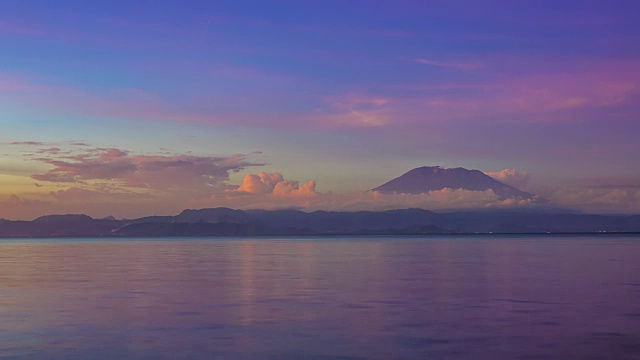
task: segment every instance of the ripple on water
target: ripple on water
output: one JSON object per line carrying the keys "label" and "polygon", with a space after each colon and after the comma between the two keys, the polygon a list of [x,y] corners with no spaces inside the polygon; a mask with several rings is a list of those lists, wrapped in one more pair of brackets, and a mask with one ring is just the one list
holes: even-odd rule
{"label": "ripple on water", "polygon": [[452,343],[453,341],[447,338],[427,337],[403,336],[398,336],[394,338],[394,342],[401,346],[411,348],[421,348],[434,346],[441,345],[446,345]]}
{"label": "ripple on water", "polygon": [[608,337],[613,338],[624,337],[625,335],[626,334],[615,332],[592,332],[588,334],[595,337]]}
{"label": "ripple on water", "polygon": [[[542,358],[640,359],[640,309],[637,302],[640,289],[640,237],[617,248],[615,239],[587,240],[572,238],[551,242],[533,238],[462,241],[454,236],[446,239],[339,241],[320,239],[273,242],[254,239],[144,242],[117,243],[74,240],[74,244],[37,244],[24,247],[0,243],[0,256],[10,261],[0,263],[0,357],[16,360],[123,359],[262,359],[369,360],[449,358],[467,360]],[[604,246],[584,246],[596,241]]]}

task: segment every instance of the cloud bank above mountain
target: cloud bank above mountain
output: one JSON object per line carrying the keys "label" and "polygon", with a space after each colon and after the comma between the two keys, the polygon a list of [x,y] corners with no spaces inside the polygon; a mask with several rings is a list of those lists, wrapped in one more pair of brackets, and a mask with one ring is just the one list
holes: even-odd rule
{"label": "cloud bank above mountain", "polygon": [[[93,147],[86,144],[53,144],[27,141],[9,144],[26,149],[22,154],[23,158],[40,163],[41,167],[24,179],[31,182],[30,192],[0,194],[0,217],[12,219],[28,219],[51,213],[84,213],[97,217],[112,215],[129,218],[147,215],[175,214],[185,208],[226,207],[245,209],[274,209],[293,208],[307,210],[339,210],[344,211],[397,209],[402,208],[422,208],[432,210],[525,208],[539,205],[536,198],[506,198],[499,196],[492,190],[477,191],[445,188],[417,194],[383,193],[375,191],[329,192],[318,191],[316,180],[301,181],[285,178],[284,174],[277,172],[245,173],[264,164],[253,160],[253,154],[239,154],[223,156],[209,156],[172,153],[164,151],[153,154],[142,154],[114,147]],[[550,190],[543,195],[554,205],[594,212],[640,212],[640,189],[632,187],[614,187],[600,188],[583,186]],[[532,176],[524,170],[505,169],[500,171],[484,173],[502,182],[519,188],[526,187]],[[238,185],[231,175],[244,173],[244,177]]]}

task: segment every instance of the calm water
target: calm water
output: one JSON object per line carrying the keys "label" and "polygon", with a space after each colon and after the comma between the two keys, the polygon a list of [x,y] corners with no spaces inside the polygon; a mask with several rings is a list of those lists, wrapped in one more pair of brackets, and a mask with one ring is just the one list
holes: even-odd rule
{"label": "calm water", "polygon": [[640,237],[434,237],[420,238],[367,237],[343,238],[108,240],[84,239],[52,240],[0,240],[0,359],[485,359],[640,359]]}

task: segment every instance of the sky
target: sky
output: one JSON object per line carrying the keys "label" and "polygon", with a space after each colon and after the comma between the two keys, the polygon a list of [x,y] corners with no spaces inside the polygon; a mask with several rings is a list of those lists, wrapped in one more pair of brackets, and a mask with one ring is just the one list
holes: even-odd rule
{"label": "sky", "polygon": [[224,206],[236,208],[298,208],[306,210],[378,210],[412,207],[432,209],[527,206],[497,199],[493,193],[447,190],[413,196],[365,192],[417,166],[462,167],[484,171],[497,179],[543,197],[556,206],[592,213],[640,213],[640,24],[637,20],[640,4],[636,1],[155,1],[79,1],[9,0],[0,3],[0,219],[29,219],[53,213],[85,213],[95,217],[128,217],[177,213],[183,209]]}

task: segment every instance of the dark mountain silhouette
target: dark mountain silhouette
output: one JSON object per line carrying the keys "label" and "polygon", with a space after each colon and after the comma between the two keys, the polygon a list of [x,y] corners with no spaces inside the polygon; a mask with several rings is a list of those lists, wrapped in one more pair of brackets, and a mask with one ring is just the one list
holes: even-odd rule
{"label": "dark mountain silhouette", "polygon": [[403,209],[378,212],[367,211],[351,212],[318,211],[307,212],[292,210],[277,210],[273,211],[259,210],[245,210],[250,218],[268,228],[281,229],[303,228],[322,233],[327,232],[341,232],[346,233],[355,231],[366,230],[376,231],[388,229],[400,229],[415,225],[432,225],[439,216],[436,212],[420,209]]}
{"label": "dark mountain silhouette", "polygon": [[437,166],[426,167],[426,166],[413,169],[399,177],[371,190],[383,193],[396,193],[417,194],[440,190],[447,188],[452,189],[462,189],[476,191],[482,191],[491,190],[503,199],[511,198],[530,199],[534,197],[532,194],[525,192],[513,187],[500,182],[478,170],[470,170],[462,168],[444,168]]}
{"label": "dark mountain silhouette", "polygon": [[[330,212],[324,211],[306,212],[294,210],[278,210],[274,211],[258,210],[250,210],[244,211],[221,208],[214,209],[188,210],[175,217],[155,217],[143,218],[130,221],[120,228],[114,231],[114,235],[129,236],[137,236],[156,235],[162,233],[169,235],[193,235],[197,234],[204,235],[203,231],[218,235],[289,235],[375,233],[403,233],[403,229],[413,226],[431,226],[437,214],[428,210],[416,209],[397,210],[380,212]],[[205,223],[217,226],[205,226],[195,227],[191,225]],[[201,217],[195,214],[204,214],[209,216]],[[444,229],[437,228],[438,232],[444,232]],[[426,228],[419,231],[424,234]],[[433,227],[430,232],[435,232]]]}
{"label": "dark mountain silhouette", "polygon": [[245,211],[222,208],[214,209],[188,210],[176,216],[157,216],[130,220],[94,219],[85,215],[53,215],[41,217],[32,221],[18,221],[0,220],[0,237],[21,237],[154,236],[249,236],[272,235],[276,236],[297,235],[393,235],[471,233],[539,233],[640,232],[640,215],[595,215],[561,212],[494,210],[440,213],[419,209],[409,209],[375,212],[368,211],[350,212],[280,210],[276,211],[258,210]]}
{"label": "dark mountain silhouette", "polygon": [[121,225],[121,221],[106,219],[94,219],[86,215],[78,214],[70,214],[68,215],[53,215],[43,216],[31,221],[8,221],[0,222],[0,236],[7,237],[62,237],[85,236],[102,236],[109,235],[116,228]]}
{"label": "dark mountain silhouette", "polygon": [[220,222],[237,223],[241,224],[249,222],[249,219],[243,211],[220,207],[218,208],[210,208],[194,210],[192,209],[188,209],[175,216],[152,216],[131,220],[128,223],[148,223],[152,222],[159,223],[196,223],[200,222],[213,223],[222,223]]}

